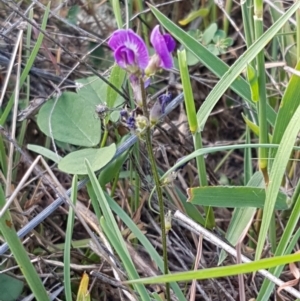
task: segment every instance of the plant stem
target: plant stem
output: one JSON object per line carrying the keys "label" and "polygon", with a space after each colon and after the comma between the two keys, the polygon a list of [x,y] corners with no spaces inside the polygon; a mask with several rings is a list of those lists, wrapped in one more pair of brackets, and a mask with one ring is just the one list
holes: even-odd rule
{"label": "plant stem", "polygon": [[108,130],[106,124],[105,127],[104,135],[103,135],[100,147],[101,148],[105,146],[108,136]]}
{"label": "plant stem", "polygon": [[[259,100],[258,104],[259,124],[260,131],[259,138],[259,143],[263,144],[268,142],[268,130],[266,114],[267,105],[266,88],[265,64],[264,53],[263,49],[257,56],[256,60],[258,73],[259,89]],[[255,35],[256,41],[263,33],[263,0],[254,0],[254,21]],[[269,181],[267,168],[268,162],[268,148],[259,148],[259,166],[263,174],[266,185],[267,186]]]}
{"label": "plant stem", "polygon": [[[189,127],[190,131],[193,135],[194,149],[197,150],[203,148],[201,133],[198,129],[198,124],[196,111],[192,88],[189,76],[189,72],[188,67],[186,61],[186,54],[185,50],[181,51],[178,51],[178,57],[180,73],[181,78],[183,87],[184,97],[185,104]],[[196,160],[200,186],[208,186],[206,167],[204,156],[197,156]],[[212,229],[215,227],[215,220],[213,211],[210,206],[204,206],[205,213],[206,217],[205,222],[205,227]]]}
{"label": "plant stem", "polygon": [[[241,3],[242,15],[244,28],[245,36],[247,47],[249,47],[252,45],[253,41],[253,35],[254,37],[253,28],[253,21],[251,11],[252,4],[252,0],[242,0]],[[252,65],[254,66],[253,62]]]}
{"label": "plant stem", "polygon": [[[155,185],[158,199],[160,217],[162,242],[163,252],[164,270],[164,274],[168,274],[169,270],[168,271],[167,240],[165,226],[164,206],[163,199],[162,190],[159,176],[156,164],[152,146],[151,135],[151,129],[149,124],[146,130],[144,135],[145,137],[147,150]],[[149,121],[149,112],[147,106],[146,96],[143,79],[140,79],[140,86],[142,94],[143,108],[143,114]],[[166,300],[170,301],[170,285],[166,282]]]}
{"label": "plant stem", "polygon": [[[228,35],[229,21],[227,17],[227,16],[224,15],[223,20],[223,29],[226,34],[227,35]],[[227,0],[225,4],[225,9],[228,14],[229,16],[232,8],[232,5],[233,1],[231,0]]]}

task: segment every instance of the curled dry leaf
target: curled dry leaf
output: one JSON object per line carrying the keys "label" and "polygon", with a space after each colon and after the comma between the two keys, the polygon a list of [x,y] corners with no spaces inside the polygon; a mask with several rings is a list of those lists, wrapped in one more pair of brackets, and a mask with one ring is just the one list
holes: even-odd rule
{"label": "curled dry leaf", "polygon": [[[296,279],[291,280],[286,282],[277,289],[277,294],[281,299],[282,300],[287,300],[287,298],[282,295],[281,292],[284,288],[288,287],[292,287],[298,284],[300,277],[300,273],[298,268],[295,263],[290,263],[289,265],[290,271],[295,278]],[[295,252],[296,253],[300,253],[300,249],[299,251]]]}

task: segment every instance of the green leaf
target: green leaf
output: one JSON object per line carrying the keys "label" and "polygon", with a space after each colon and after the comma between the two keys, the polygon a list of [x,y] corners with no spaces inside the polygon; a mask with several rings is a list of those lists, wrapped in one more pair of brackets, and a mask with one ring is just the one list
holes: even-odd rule
{"label": "green leaf", "polygon": [[[123,153],[117,158],[111,162],[101,170],[99,177],[98,177],[100,185],[103,187],[118,175],[121,169],[124,162],[128,157],[128,152],[129,154],[130,149],[129,149]],[[123,139],[121,140],[123,141],[127,140],[125,139],[127,138]]]}
{"label": "green leaf", "polygon": [[76,25],[78,19],[78,15],[80,12],[80,6],[78,5],[73,5],[69,8],[66,18],[66,20],[70,23],[74,25]]}
{"label": "green leaf", "polygon": [[187,61],[188,66],[192,66],[198,63],[199,61],[199,60],[194,54],[189,51],[186,51]]}
{"label": "green leaf", "polygon": [[212,23],[204,32],[202,37],[202,41],[204,45],[208,45],[213,39],[218,29],[217,25],[216,23]]}
{"label": "green leaf", "polygon": [[177,22],[183,26],[187,25],[195,19],[199,17],[206,17],[208,15],[209,11],[208,9],[202,8],[201,9],[194,11],[190,12],[187,17]]}
{"label": "green leaf", "polygon": [[[245,208],[236,208],[233,213],[225,237],[231,244],[232,246],[236,246],[241,237],[244,233],[245,229],[247,228],[249,224],[252,220],[257,208],[251,207],[247,207]],[[265,185],[262,173],[258,170],[251,178],[247,184],[247,186],[257,187],[264,189]],[[222,249],[219,259],[218,266],[223,262],[227,255],[227,253]]]}
{"label": "green leaf", "polygon": [[215,43],[220,43],[221,40],[223,44],[223,41],[226,37],[226,33],[222,30],[218,29],[220,30],[217,30],[214,36],[213,41]]}
{"label": "green leaf", "polygon": [[56,163],[58,163],[61,159],[62,157],[58,155],[54,152],[44,147],[37,145],[28,144],[27,147],[27,149],[32,151],[45,157],[51,160]]}
{"label": "green leaf", "polygon": [[[259,127],[251,121],[243,114],[242,115],[242,116],[245,122],[249,128],[255,135],[259,137]],[[269,141],[272,141],[272,136],[273,135],[269,134]]]}
{"label": "green leaf", "polygon": [[[56,103],[53,99],[46,102],[39,111],[37,122],[40,128],[47,136],[52,137],[57,140],[75,145],[90,147],[98,144],[100,140],[101,129],[100,120],[95,113],[95,107],[88,103],[82,98],[80,93],[66,92],[61,95],[61,96]],[[91,98],[93,94],[91,89]]]}
{"label": "green leaf", "polygon": [[[112,84],[119,90],[121,89],[125,78],[126,72],[125,70],[120,67],[116,64],[115,64],[112,69],[109,80],[111,84]],[[123,102],[124,102],[123,98],[111,87],[107,85],[107,104],[108,108],[113,108],[119,105]],[[108,122],[110,118],[113,122],[116,122],[119,118],[119,114],[110,114],[105,118],[106,122]]]}
{"label": "green leaf", "polygon": [[102,68],[109,68],[111,64],[108,63],[104,58],[106,55],[106,50],[104,49],[105,47],[104,45],[100,46],[98,45],[100,44],[92,41],[91,40],[88,44],[88,50],[90,54],[89,57],[89,64],[90,62],[92,66],[97,69]]}
{"label": "green leaf", "polygon": [[107,100],[107,84],[98,77],[96,76],[91,76],[93,77],[89,77],[77,80],[77,82],[81,84],[82,86],[83,87],[79,88],[77,92],[79,96],[83,99],[85,103],[90,105],[94,107],[98,104],[105,104]]}
{"label": "green leaf", "polygon": [[0,296],[0,300],[3,301],[14,301],[18,299],[18,298],[21,294],[23,290],[24,284],[23,282],[17,279],[10,276],[4,274],[0,274],[0,281],[1,285]]}
{"label": "green leaf", "polygon": [[[265,205],[265,198],[266,196],[265,189],[263,188],[244,186],[208,186],[205,187],[188,188],[187,192],[189,196],[188,200],[193,204],[216,207],[229,208],[247,208],[245,207],[263,208]],[[279,193],[276,200],[275,204],[275,208],[279,210],[284,210],[288,209],[290,204],[289,200],[285,194]]]}
{"label": "green leaf", "polygon": [[83,175],[87,174],[87,168],[86,170],[85,160],[87,159],[91,164],[93,171],[97,171],[111,161],[116,151],[116,147],[114,143],[109,146],[98,149],[84,149],[70,153],[66,157],[62,158],[57,167],[62,171],[66,173],[72,174]]}
{"label": "green leaf", "polygon": [[251,96],[253,101],[256,102],[259,100],[259,91],[258,78],[256,72],[256,71],[251,64],[248,64],[247,67],[247,78],[250,85],[251,92]]}

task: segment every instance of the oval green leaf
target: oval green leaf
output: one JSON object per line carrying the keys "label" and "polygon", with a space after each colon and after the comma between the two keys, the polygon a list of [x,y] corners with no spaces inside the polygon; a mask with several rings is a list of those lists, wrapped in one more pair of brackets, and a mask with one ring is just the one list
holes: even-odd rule
{"label": "oval green leaf", "polygon": [[27,149],[32,151],[43,156],[44,157],[49,159],[56,163],[57,163],[61,160],[61,156],[60,156],[54,152],[44,147],[38,145],[28,144],[27,147]]}
{"label": "oval green leaf", "polygon": [[116,148],[115,144],[110,145],[110,146],[98,149],[85,149],[73,152],[68,155],[61,160],[58,165],[58,168],[65,173],[81,175],[86,175],[87,173],[85,162],[86,158],[90,162],[93,171],[97,171],[109,163],[115,154]]}
{"label": "oval green leaf", "polygon": [[24,283],[21,281],[8,275],[2,274],[0,274],[0,281],[1,285],[0,296],[0,300],[3,301],[16,301],[21,294],[24,286]]}
{"label": "oval green leaf", "polygon": [[95,107],[85,102],[85,99],[81,98],[79,94],[71,92],[64,92],[56,102],[54,100],[50,100],[45,103],[40,110],[38,116],[37,121],[40,128],[47,136],[52,137],[57,140],[75,145],[90,147],[98,144],[100,140],[101,129],[100,120],[95,114]]}

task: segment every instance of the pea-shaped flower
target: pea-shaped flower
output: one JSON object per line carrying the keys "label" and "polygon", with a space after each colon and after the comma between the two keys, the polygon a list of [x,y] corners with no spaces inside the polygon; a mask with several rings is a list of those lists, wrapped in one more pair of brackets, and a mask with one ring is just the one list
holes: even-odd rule
{"label": "pea-shaped flower", "polygon": [[111,37],[108,42],[109,47],[114,51],[114,57],[117,64],[131,74],[142,74],[142,71],[145,69],[149,62],[149,56],[148,52],[147,47],[143,39],[130,29],[124,30],[125,29],[120,29],[115,31]]}
{"label": "pea-shaped flower", "polygon": [[157,70],[162,68],[165,69],[171,69],[173,66],[173,62],[172,53],[176,46],[175,40],[168,34],[161,34],[159,27],[157,24],[152,31],[150,38],[151,43],[153,46],[156,53],[152,56],[148,65],[144,73],[148,76],[153,75]]}
{"label": "pea-shaped flower", "polygon": [[170,103],[173,97],[172,98],[172,93],[168,92],[165,94],[163,94],[159,96],[157,100],[154,104],[150,111],[150,121],[151,125],[155,125],[159,120],[165,112],[165,110],[166,106]]}

